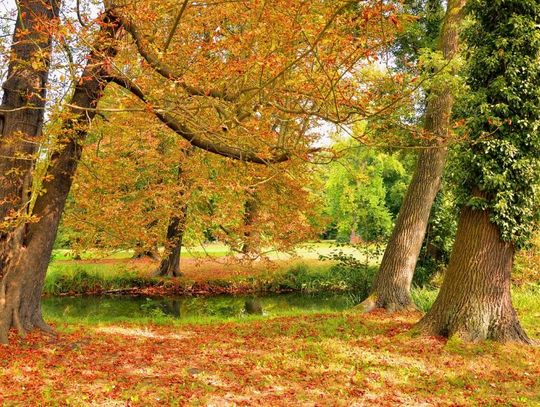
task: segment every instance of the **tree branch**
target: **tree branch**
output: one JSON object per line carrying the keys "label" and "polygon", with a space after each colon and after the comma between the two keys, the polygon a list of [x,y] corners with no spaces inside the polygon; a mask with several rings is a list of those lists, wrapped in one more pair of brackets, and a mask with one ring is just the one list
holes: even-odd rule
{"label": "tree branch", "polygon": [[155,71],[166,79],[173,81],[183,88],[190,96],[208,96],[230,102],[234,102],[235,98],[223,91],[212,89],[207,90],[189,85],[184,80],[181,75],[177,74],[172,68],[161,61],[159,59],[150,49],[150,45],[143,35],[138,29],[130,20],[129,18],[121,17],[122,26],[126,31],[130,33],[135,42],[138,52]]}
{"label": "tree branch", "polygon": [[[153,114],[164,124],[183,138],[190,142],[194,146],[215,154],[242,161],[265,165],[278,163],[288,161],[291,157],[287,151],[268,158],[263,158],[253,151],[246,151],[239,148],[213,142],[195,134],[186,126],[169,114],[163,111],[157,110],[153,110]],[[124,88],[129,91],[143,102],[148,104],[148,99],[140,87],[128,79],[112,76],[108,80]]]}
{"label": "tree branch", "polygon": [[164,52],[166,52],[170,44],[175,33],[179,23],[187,7],[188,3],[189,0],[184,0],[184,2],[177,16],[169,35],[164,46]]}

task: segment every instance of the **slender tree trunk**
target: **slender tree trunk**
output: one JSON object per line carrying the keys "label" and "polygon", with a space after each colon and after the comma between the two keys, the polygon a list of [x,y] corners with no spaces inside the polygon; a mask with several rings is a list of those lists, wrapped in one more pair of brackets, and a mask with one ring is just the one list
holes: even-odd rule
{"label": "slender tree trunk", "polygon": [[7,78],[3,85],[3,94],[0,117],[0,278],[6,272],[12,251],[10,247],[20,244],[24,230],[20,225],[24,222],[31,196],[32,176],[38,145],[41,138],[46,96],[46,87],[50,65],[51,44],[61,1],[29,0],[20,0],[19,11],[14,32]]}
{"label": "slender tree trunk", "polygon": [[[427,227],[432,206],[441,183],[447,151],[446,147],[440,145],[422,151],[418,158],[417,166],[399,213],[392,235],[384,253],[380,268],[376,276],[370,296],[360,305],[364,312],[368,312],[376,308],[383,308],[392,311],[414,307],[410,293],[412,279]],[[449,87],[444,86],[437,91],[432,90],[428,100],[424,129],[443,143],[449,133],[450,120],[454,99],[452,91]],[[440,47],[446,59],[450,60],[457,54],[459,47],[459,35],[458,31],[463,15],[465,0],[450,0],[441,33]]]}
{"label": "slender tree trunk", "polygon": [[450,261],[441,290],[432,308],[418,324],[419,329],[429,334],[449,337],[456,335],[470,341],[489,339],[504,342],[515,342],[530,343],[529,339],[521,327],[512,304],[510,290],[510,279],[514,256],[514,248],[511,243],[502,241],[500,232],[497,226],[490,222],[487,210],[475,210],[466,206],[461,211],[457,234]]}
{"label": "slender tree trunk", "polygon": [[243,218],[244,226],[244,235],[242,249],[242,254],[247,256],[253,251],[253,247],[251,243],[252,233],[252,229],[255,219],[257,208],[257,199],[254,191],[249,191],[247,199],[244,204],[244,214]]}
{"label": "slender tree trunk", "polygon": [[0,283],[0,343],[7,343],[9,329],[15,327],[21,335],[28,331],[36,328],[51,331],[42,318],[40,302],[45,275],[50,258],[59,223],[78,163],[82,153],[82,142],[86,136],[87,128],[95,114],[95,108],[107,83],[109,60],[116,55],[115,43],[119,31],[117,20],[106,15],[102,23],[102,31],[95,48],[88,57],[88,62],[76,87],[70,105],[79,108],[69,107],[69,114],[62,127],[66,142],[62,144],[53,152],[47,172],[43,182],[43,193],[37,198],[32,212],[39,220],[25,225],[22,243],[15,248],[12,258]]}
{"label": "slender tree trunk", "polygon": [[167,231],[167,240],[169,247],[168,254],[161,262],[158,270],[156,274],[163,277],[180,277],[182,274],[180,270],[180,264],[181,252],[187,216],[188,206],[184,204],[181,208],[181,215],[179,216],[175,215],[171,217]]}
{"label": "slender tree trunk", "polygon": [[[172,215],[169,221],[167,232],[167,242],[168,248],[166,257],[162,259],[156,275],[164,277],[180,277],[182,274],[180,268],[181,251],[186,227],[188,211],[187,197],[187,193],[190,187],[190,182],[185,173],[182,160],[179,164],[178,169],[178,182],[182,185],[183,191],[175,198],[174,207],[177,212]],[[193,146],[183,150],[183,159],[189,158],[194,151]]]}

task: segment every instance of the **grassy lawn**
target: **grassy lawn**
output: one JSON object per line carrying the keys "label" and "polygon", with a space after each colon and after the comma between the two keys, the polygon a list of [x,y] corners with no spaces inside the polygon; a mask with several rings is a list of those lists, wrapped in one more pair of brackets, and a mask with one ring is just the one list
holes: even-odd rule
{"label": "grassy lawn", "polygon": [[[354,255],[361,259],[365,259],[365,254],[360,250],[351,246],[337,246],[334,241],[317,241],[303,244],[296,248],[293,253],[285,253],[269,250],[266,254],[271,260],[288,260],[295,257],[309,260],[318,259],[320,255],[328,255],[336,250],[340,250],[344,253]],[[231,255],[232,254],[227,246],[220,243],[210,243],[203,245],[183,248],[182,253],[182,259],[218,258]],[[121,260],[132,259],[134,252],[131,250],[126,250],[110,252],[105,252],[98,249],[85,251],[79,255],[84,260]],[[66,249],[55,249],[53,253],[53,263],[59,261],[73,260],[73,251]],[[375,262],[377,258],[371,259],[370,257],[370,261]]]}
{"label": "grassy lawn", "polygon": [[[406,405],[540,405],[540,349],[536,347],[504,346],[494,343],[464,344],[457,340],[445,341],[438,338],[411,335],[408,330],[421,317],[420,313],[408,313],[392,316],[382,313],[363,315],[348,311],[337,313],[325,313],[216,323],[168,325],[112,324],[88,325],[56,323],[62,335],[54,341],[35,333],[23,341],[13,338],[14,345],[0,349],[0,402],[4,405],[207,405],[218,406],[241,405],[366,405],[383,406]],[[523,318],[524,326],[539,340],[540,303],[536,296],[535,309],[521,309],[533,318]]]}

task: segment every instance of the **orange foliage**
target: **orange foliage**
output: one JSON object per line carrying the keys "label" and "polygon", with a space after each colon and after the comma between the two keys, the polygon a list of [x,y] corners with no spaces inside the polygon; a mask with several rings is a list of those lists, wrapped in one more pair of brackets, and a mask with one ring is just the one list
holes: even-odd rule
{"label": "orange foliage", "polygon": [[47,405],[51,404],[156,406],[171,405],[261,405],[286,406],[302,404],[319,405],[350,405],[357,404],[379,406],[412,405],[470,405],[529,404],[538,399],[540,366],[537,362],[540,355],[538,348],[490,344],[447,344],[441,338],[411,337],[405,334],[419,317],[419,313],[392,315],[375,313],[368,315],[336,314],[283,317],[249,323],[233,322],[220,324],[141,327],[137,325],[82,327],[53,340],[34,333],[22,342],[13,335],[11,347],[0,347],[0,359],[3,373],[0,377],[0,404]]}

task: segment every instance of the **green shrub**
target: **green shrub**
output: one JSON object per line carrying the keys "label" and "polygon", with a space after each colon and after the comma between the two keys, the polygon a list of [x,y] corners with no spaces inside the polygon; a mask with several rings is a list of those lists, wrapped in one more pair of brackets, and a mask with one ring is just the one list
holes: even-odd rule
{"label": "green shrub", "polygon": [[420,288],[416,288],[412,289],[411,294],[414,302],[418,309],[426,313],[431,307],[436,298],[438,291],[436,290],[425,287]]}
{"label": "green shrub", "polygon": [[122,267],[116,266],[115,272],[108,272],[107,268],[101,271],[97,270],[93,267],[78,265],[73,267],[64,266],[62,267],[51,267],[48,272],[45,279],[44,290],[44,294],[56,295],[68,293],[85,293],[137,287],[146,287],[151,285],[155,285],[158,281],[154,279],[142,277],[135,272]]}

